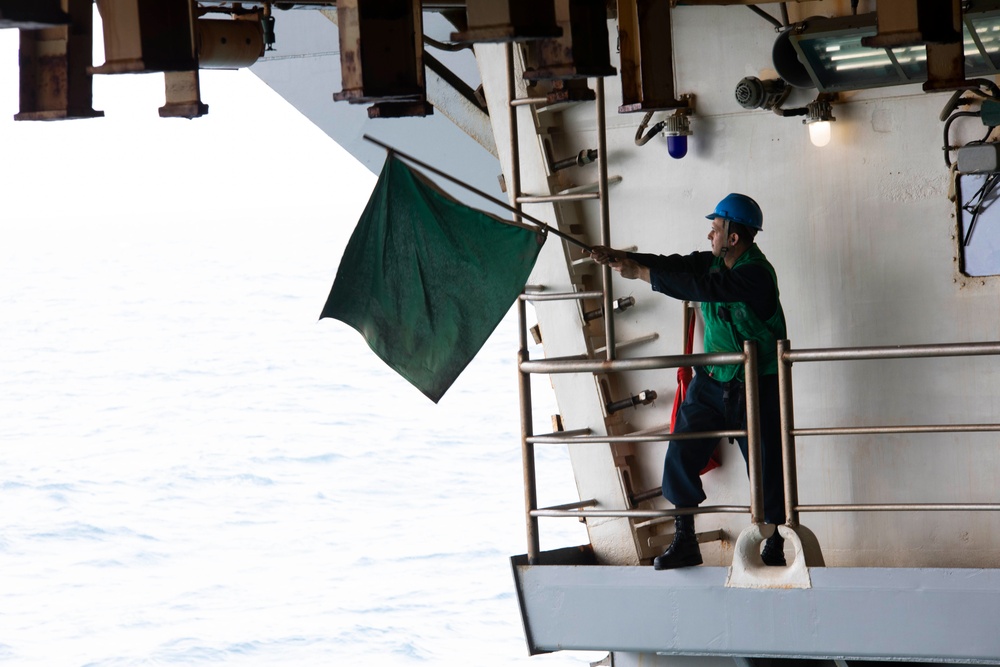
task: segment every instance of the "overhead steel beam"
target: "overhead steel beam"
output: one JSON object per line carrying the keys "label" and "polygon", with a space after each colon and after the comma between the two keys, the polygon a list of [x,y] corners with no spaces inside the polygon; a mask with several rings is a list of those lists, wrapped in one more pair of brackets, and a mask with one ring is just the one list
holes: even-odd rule
{"label": "overhead steel beam", "polygon": [[60,0],[0,0],[0,28],[39,29],[67,24],[70,20],[68,15],[61,7]]}
{"label": "overhead steel beam", "polygon": [[687,101],[679,100],[676,94],[674,77],[670,7],[668,3],[657,0],[617,0],[621,69],[622,105],[618,108],[620,113],[682,108],[688,105]]}
{"label": "overhead steel beam", "polygon": [[607,8],[604,0],[555,0],[555,15],[557,24],[562,30],[562,37],[544,39],[532,44],[529,50],[530,63],[524,73],[525,80],[550,80],[614,76],[617,72],[610,64],[610,53],[607,23]]}
{"label": "overhead steel beam", "polygon": [[468,28],[451,34],[452,39],[459,42],[517,42],[555,37],[559,37],[563,32],[556,23],[554,0],[469,0],[467,7]]}
{"label": "overhead steel beam", "polygon": [[[272,2],[278,10],[312,10],[337,7],[337,0],[299,0],[295,2]],[[424,11],[446,11],[456,9],[465,9],[467,0],[424,0],[421,4]],[[199,0],[198,5],[208,7],[229,7],[233,4],[231,0]],[[245,7],[263,7],[265,3],[261,0],[240,3]],[[36,0],[6,0],[12,2],[32,2]]]}
{"label": "overhead steel beam", "polygon": [[338,4],[337,21],[340,36],[341,62],[343,91],[334,94],[334,100],[355,104],[375,102],[399,102],[418,103],[426,101],[425,90],[422,33],[422,17],[419,3],[412,0],[340,0]]}
{"label": "overhead steel beam", "polygon": [[111,74],[180,71],[190,71],[198,67],[195,45],[194,21],[188,0],[97,0],[97,7],[102,19],[105,51],[105,63],[91,71],[98,74]]}
{"label": "overhead steel beam", "polygon": [[20,73],[20,109],[14,120],[56,120],[101,117],[103,112],[92,109],[92,76],[89,71],[92,61],[93,40],[92,36],[93,8],[91,0],[61,0],[60,10],[70,22],[66,24],[42,29],[21,29],[19,61]]}
{"label": "overhead steel beam", "polygon": [[941,44],[953,43],[962,41],[960,0],[884,0],[877,3],[876,10],[878,34],[862,39],[863,46],[880,47],[908,46],[932,43]]}

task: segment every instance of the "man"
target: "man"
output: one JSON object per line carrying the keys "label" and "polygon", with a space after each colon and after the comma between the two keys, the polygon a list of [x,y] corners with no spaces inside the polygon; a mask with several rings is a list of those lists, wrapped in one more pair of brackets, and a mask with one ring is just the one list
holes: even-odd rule
{"label": "man", "polygon": [[[671,256],[625,252],[595,245],[590,256],[599,264],[608,264],[625,278],[649,281],[652,289],[678,299],[700,302],[705,325],[704,348],[707,353],[742,352],[744,340],[757,342],[763,484],[765,521],[776,526],[785,522],[778,399],[776,341],[787,337],[775,271],[753,240],[762,227],[762,211],[756,202],[746,195],[735,193],[726,196],[706,218],[713,221],[708,237],[712,250]],[[677,414],[674,433],[684,433],[746,429],[744,370],[740,364],[698,367]],[[706,497],[699,477],[718,443],[718,438],[670,441],[665,459],[662,488],[664,497],[678,508],[696,508]],[[669,548],[653,562],[657,570],[697,565],[703,563],[694,528],[694,514],[682,514],[675,517],[675,536]],[[783,540],[776,529],[765,544],[761,559],[768,565],[784,566]],[[748,454],[746,437],[737,439],[745,460]]]}

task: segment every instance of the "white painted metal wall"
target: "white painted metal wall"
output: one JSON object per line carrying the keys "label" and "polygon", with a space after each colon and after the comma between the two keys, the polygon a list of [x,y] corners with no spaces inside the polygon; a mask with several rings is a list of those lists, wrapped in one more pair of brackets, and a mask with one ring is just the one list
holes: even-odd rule
{"label": "white painted metal wall", "polygon": [[[617,115],[620,88],[616,79],[608,79],[609,174],[624,177],[611,191],[612,244],[649,252],[682,253],[708,248],[706,214],[730,190],[750,194],[761,204],[766,219],[758,243],[777,268],[792,348],[838,347],[998,340],[997,278],[966,280],[958,273],[955,208],[948,198],[949,174],[942,157],[939,114],[950,93],[924,94],[918,85],[849,93],[834,108],[833,140],[825,149],[811,146],[802,119],[740,109],[733,97],[734,86],[744,76],[772,77],[770,51],[775,35],[771,26],[741,6],[724,7],[678,7],[674,12],[676,90],[697,95],[690,152],[683,160],[671,160],[661,140],[637,148],[632,140],[642,114]],[[800,500],[802,504],[917,502],[995,502],[1000,445],[993,434],[831,437],[799,439]],[[795,366],[796,426],[997,422],[1000,360],[984,357],[961,360],[849,362]],[[993,564],[1000,548],[1000,518],[989,514],[933,513],[804,514],[801,521],[817,533],[828,565],[983,566]],[[623,357],[675,354],[681,351],[680,304],[650,291],[648,284],[615,278],[615,295],[634,294],[638,306],[615,319],[619,341],[658,331],[659,340],[628,350]],[[592,105],[581,104],[540,121],[557,158],[597,146]],[[655,406],[631,411],[625,416],[636,430],[667,423],[676,375],[669,370],[637,373],[619,379],[620,395],[653,388],[661,397]],[[604,427],[594,413],[594,382],[566,376],[554,380],[566,429]],[[710,504],[748,504],[748,486],[738,448],[725,444],[723,467],[704,476]],[[618,473],[592,452],[587,459],[573,457],[581,498],[613,499]],[[538,306],[547,356],[574,354],[580,323],[557,324]],[[748,518],[716,516],[699,518],[698,530],[724,527],[728,539],[705,548],[709,563],[729,564],[732,543]],[[638,489],[658,486],[664,445],[638,445],[643,457]],[[584,224],[590,244],[599,240],[597,203],[574,207],[572,221]],[[522,158],[535,161],[523,189],[542,184],[536,137],[522,135]],[[566,288],[570,270],[541,263],[531,282]],[[587,167],[554,178],[553,188],[595,181],[597,168]],[[595,541],[599,554],[614,563],[631,545],[632,535],[622,530],[618,547],[601,550],[608,536]],[[486,85],[501,73],[500,61],[479,50]],[[551,239],[543,259],[557,264],[565,261]],[[811,101],[815,90],[795,94],[786,107]],[[496,138],[502,161],[507,151],[501,127]]]}
{"label": "white painted metal wall", "polygon": [[[742,76],[772,77],[770,52],[776,34],[768,23],[739,5],[723,7],[678,7],[673,11],[676,91],[697,95],[689,155],[680,161],[671,159],[660,139],[638,148],[632,140],[642,114],[619,115],[620,85],[616,78],[606,79],[610,175],[624,178],[610,190],[613,245],[666,253],[707,249],[708,213],[728,191],[745,192],[762,204],[766,222],[758,243],[777,269],[792,348],[837,347],[984,341],[1000,339],[997,278],[967,279],[958,273],[955,207],[948,199],[949,175],[942,158],[940,113],[949,93],[926,94],[914,86],[849,93],[834,108],[833,142],[823,149],[812,147],[800,119],[740,109],[732,93]],[[800,502],[807,504],[863,502],[996,502],[1000,447],[994,434],[801,438],[798,447]],[[795,365],[796,426],[999,422],[1000,361],[982,357],[964,360],[857,362]],[[1000,552],[1000,517],[983,513],[889,514],[804,514],[801,521],[817,533],[829,566],[990,566]],[[582,104],[534,117],[526,108],[520,112],[523,192],[540,193],[597,181],[594,165],[548,175],[539,142],[548,140],[557,159],[597,145],[594,105]],[[676,373],[665,369],[612,378],[613,399],[650,388],[661,396],[654,406],[629,410],[605,424],[598,382],[591,376],[555,376],[553,382],[566,429],[589,428],[594,431],[645,429],[668,423]],[[332,104],[328,95],[338,89],[339,71],[334,58],[313,58],[311,68],[291,79],[281,61],[262,62],[254,70],[331,135],[360,156],[363,108]],[[618,341],[658,333],[657,340],[623,351],[622,358],[681,353],[681,305],[641,283],[615,279],[615,295],[634,294],[638,305],[616,319]],[[475,164],[473,182],[491,182],[494,158],[462,133],[434,129],[444,118],[440,114],[429,120],[378,121],[378,135],[405,148],[417,142],[434,150],[414,151],[452,172],[456,164]],[[597,498],[602,508],[624,508],[625,495],[615,462],[630,449],[575,445],[570,452],[581,498]],[[599,326],[583,330],[577,302],[540,304],[536,309],[548,357],[594,353]],[[503,48],[495,44],[476,47],[497,150],[505,175],[510,176]],[[548,241],[531,282],[556,291],[599,280],[593,267],[572,265],[577,257],[553,238]],[[704,476],[710,504],[748,504],[748,484],[737,447],[722,445],[723,467]],[[640,554],[628,520],[608,519],[589,522],[591,538],[602,563],[632,564]],[[588,243],[599,241],[597,203],[564,206],[532,205],[525,210],[564,229],[580,224]],[[698,531],[722,528],[727,539],[703,547],[708,564],[729,565],[733,543],[749,517],[714,515],[699,518]],[[631,468],[636,490],[658,486],[664,445],[636,445],[638,460]],[[329,52],[337,31],[306,20],[306,12],[289,12],[285,19],[316,42],[298,42],[304,54]],[[846,0],[789,4],[792,19],[850,11]],[[955,124],[966,140],[983,134],[974,123]],[[795,94],[785,106],[798,106],[812,99],[814,90]],[[315,81],[330,75],[330,86],[317,89]],[[608,22],[613,46],[617,27]]]}

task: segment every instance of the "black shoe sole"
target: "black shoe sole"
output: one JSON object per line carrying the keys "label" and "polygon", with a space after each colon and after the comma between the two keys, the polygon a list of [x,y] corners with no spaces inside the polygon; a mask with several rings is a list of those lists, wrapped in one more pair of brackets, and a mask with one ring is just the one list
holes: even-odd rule
{"label": "black shoe sole", "polygon": [[701,565],[704,562],[701,556],[697,555],[666,564],[664,564],[656,559],[655,558],[653,566],[655,570],[664,570]]}

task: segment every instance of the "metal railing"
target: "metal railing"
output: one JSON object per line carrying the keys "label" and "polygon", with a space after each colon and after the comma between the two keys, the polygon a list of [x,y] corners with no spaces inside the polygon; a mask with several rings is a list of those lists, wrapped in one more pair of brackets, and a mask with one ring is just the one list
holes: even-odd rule
{"label": "metal railing", "polygon": [[[746,429],[679,434],[592,435],[589,429],[535,436],[533,432],[530,374],[586,373],[596,374],[625,371],[676,368],[689,365],[722,364],[742,364],[745,377],[757,377],[757,352],[755,343],[746,341],[743,353],[673,355],[620,360],[604,360],[575,358],[530,360],[527,344],[528,340],[525,303],[541,295],[525,293],[518,299],[519,344],[518,361],[521,416],[521,429],[528,550],[528,560],[532,565],[538,562],[540,551],[538,517],[614,517],[638,519],[651,519],[683,514],[720,513],[750,513],[752,523],[763,522],[763,492],[760,484],[761,474],[759,400],[757,383],[745,382],[747,414]],[[544,508],[537,507],[534,444],[585,444],[642,443],[701,438],[747,437],[751,497],[749,506],[701,506],[697,508],[652,510],[624,509],[591,509],[597,501],[587,500]],[[563,293],[560,298],[573,299],[582,296],[575,293]],[[548,301],[555,295],[546,295]]]}
{"label": "metal railing", "polygon": [[[602,245],[610,245],[607,156],[604,79],[597,77],[596,82],[597,167],[599,175],[596,193],[590,192],[565,193],[552,195],[526,195],[521,190],[520,145],[518,129],[518,109],[523,106],[547,104],[548,97],[516,98],[514,44],[508,43],[506,47],[508,117],[511,164],[509,189],[516,223],[521,221],[523,204],[572,202],[596,199],[600,207],[600,236]],[[525,503],[528,513],[529,562],[537,561],[539,548],[537,516],[531,512],[538,512],[534,460],[534,444],[532,440],[530,372],[543,372],[538,370],[526,370],[521,367],[530,363],[528,357],[523,295],[519,301],[520,347],[518,359],[521,381],[519,385],[519,399],[522,417],[522,453],[524,462]],[[611,267],[606,265],[602,267],[602,291],[586,296],[576,294],[540,295],[537,300],[592,298],[601,298],[603,303],[605,339],[605,355],[608,363],[615,359],[616,351],[613,311],[613,295],[611,285]],[[548,511],[571,511],[566,505]],[[553,372],[575,372],[567,369]],[[580,507],[580,503],[573,503],[573,507]]]}
{"label": "metal railing", "polygon": [[[538,517],[592,517],[652,519],[681,514],[714,513],[750,513],[752,523],[763,522],[763,495],[760,446],[759,400],[756,383],[746,382],[747,429],[678,434],[595,435],[586,429],[535,436],[532,431],[530,396],[530,374],[601,373],[669,368],[692,365],[742,363],[746,377],[757,377],[757,355],[754,343],[747,341],[743,353],[676,355],[605,361],[593,359],[566,358],[531,361],[528,356],[525,304],[541,295],[524,293],[517,303],[521,335],[518,362],[522,393],[522,440],[529,563],[538,563],[539,552]],[[591,509],[597,504],[594,499],[543,508],[536,507],[534,444],[578,444],[647,443],[713,437],[744,437],[748,438],[750,506],[701,506],[697,508],[650,510],[626,509]],[[786,523],[793,528],[798,526],[800,512],[945,511],[1000,511],[1000,503],[899,503],[799,504],[795,447],[795,437],[842,435],[848,436],[926,433],[1000,432],[1000,423],[967,423],[923,425],[834,426],[795,428],[792,394],[792,364],[798,362],[906,359],[945,357],[1000,356],[1000,342],[792,350],[788,340],[777,342],[780,420]],[[591,293],[562,293],[557,298],[590,298]],[[544,295],[548,301],[557,296]]]}
{"label": "metal railing", "polygon": [[890,346],[792,350],[789,341],[783,339],[777,343],[778,363],[778,379],[786,519],[788,525],[794,527],[799,523],[798,516],[800,512],[897,511],[1000,511],[1000,503],[906,503],[872,504],[857,503],[843,504],[802,505],[798,504],[798,492],[795,441],[796,437],[839,435],[879,435],[890,434],[983,432],[1000,431],[1000,424],[972,424],[826,427],[818,428],[795,428],[792,392],[792,364],[796,362],[815,362],[861,360],[877,360],[1000,355],[1000,343],[992,342],[906,346]]}

